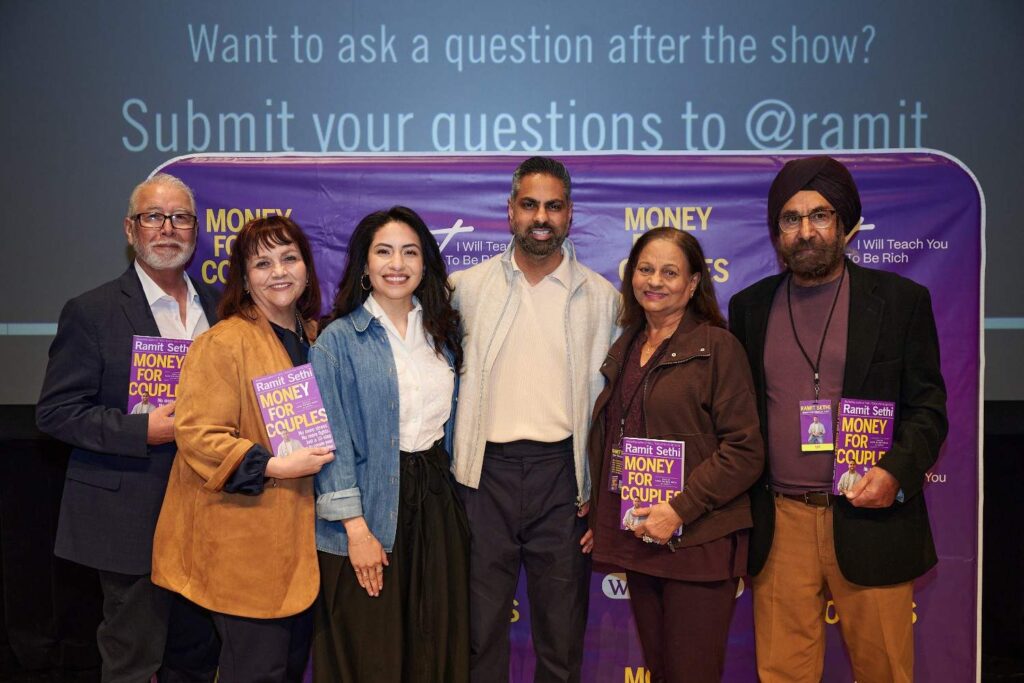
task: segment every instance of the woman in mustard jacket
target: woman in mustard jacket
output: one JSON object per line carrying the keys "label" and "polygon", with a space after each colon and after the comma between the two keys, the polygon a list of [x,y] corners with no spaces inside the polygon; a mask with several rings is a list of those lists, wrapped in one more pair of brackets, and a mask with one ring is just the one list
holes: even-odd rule
{"label": "woman in mustard jacket", "polygon": [[334,456],[327,448],[300,448],[281,458],[272,454],[251,379],[305,363],[320,307],[320,294],[309,244],[300,227],[288,218],[275,216],[251,221],[242,228],[233,247],[227,284],[219,309],[221,321],[193,343],[183,365],[175,416],[175,436],[178,447],[154,540],[153,581],[210,610],[222,640],[219,682],[300,681],[307,661],[311,637],[311,610],[320,586],[314,534],[313,475]]}

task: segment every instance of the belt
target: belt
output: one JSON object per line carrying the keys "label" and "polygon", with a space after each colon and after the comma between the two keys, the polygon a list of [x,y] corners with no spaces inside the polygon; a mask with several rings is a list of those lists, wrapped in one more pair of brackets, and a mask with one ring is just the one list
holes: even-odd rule
{"label": "belt", "polygon": [[778,492],[774,495],[800,502],[810,506],[827,508],[832,506],[837,496],[828,492],[815,491],[799,494],[789,494]]}

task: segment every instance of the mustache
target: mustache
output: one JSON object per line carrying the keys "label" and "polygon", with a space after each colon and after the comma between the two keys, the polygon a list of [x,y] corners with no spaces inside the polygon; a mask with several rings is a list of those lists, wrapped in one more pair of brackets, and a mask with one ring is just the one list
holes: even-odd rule
{"label": "mustache", "polygon": [[795,249],[810,248],[822,248],[824,247],[819,240],[803,238],[798,238],[796,242],[792,245]]}

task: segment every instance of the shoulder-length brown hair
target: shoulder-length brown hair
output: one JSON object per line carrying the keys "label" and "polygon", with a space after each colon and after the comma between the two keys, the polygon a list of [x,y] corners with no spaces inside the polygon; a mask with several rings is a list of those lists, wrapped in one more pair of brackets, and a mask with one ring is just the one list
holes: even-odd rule
{"label": "shoulder-length brown hair", "polygon": [[232,248],[226,285],[218,306],[218,315],[220,319],[247,312],[255,305],[245,286],[247,264],[260,248],[271,249],[276,246],[294,244],[298,249],[306,268],[308,284],[298,300],[296,308],[304,321],[315,320],[320,314],[321,296],[313,258],[309,242],[301,228],[288,217],[275,215],[251,220],[245,224],[239,232]]}
{"label": "shoulder-length brown hair", "polygon": [[696,316],[698,320],[704,321],[716,326],[726,328],[726,323],[718,305],[708,266],[702,249],[696,238],[684,231],[668,227],[659,227],[647,231],[635,242],[631,250],[624,270],[621,289],[623,306],[619,321],[620,326],[626,329],[639,326],[645,321],[644,312],[633,292],[632,281],[640,254],[646,245],[655,240],[660,239],[670,241],[680,249],[691,274],[698,273],[700,277],[694,294],[686,306],[687,314]]}

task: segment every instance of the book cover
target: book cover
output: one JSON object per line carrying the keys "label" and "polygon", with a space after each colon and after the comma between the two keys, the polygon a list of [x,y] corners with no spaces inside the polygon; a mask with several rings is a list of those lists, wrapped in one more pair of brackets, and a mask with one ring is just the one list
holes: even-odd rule
{"label": "book cover", "polygon": [[843,398],[839,403],[833,483],[833,493],[843,496],[872,467],[877,464],[892,446],[894,430],[895,402],[852,399]]}
{"label": "book cover", "polygon": [[276,373],[252,379],[273,455],[283,457],[300,448],[307,447],[327,447],[333,450],[335,446],[319,388],[310,365],[304,364]]}
{"label": "book cover", "polygon": [[157,407],[175,400],[183,361],[192,341],[188,339],[179,339],[134,335],[132,339],[132,348],[127,405],[125,410],[129,414],[148,414]]}
{"label": "book cover", "polygon": [[[622,471],[620,477],[620,529],[630,529],[633,521],[632,508],[637,507],[648,507],[658,503],[671,501],[684,488],[685,442],[628,437],[622,439]],[[681,533],[681,527],[675,534]]]}

